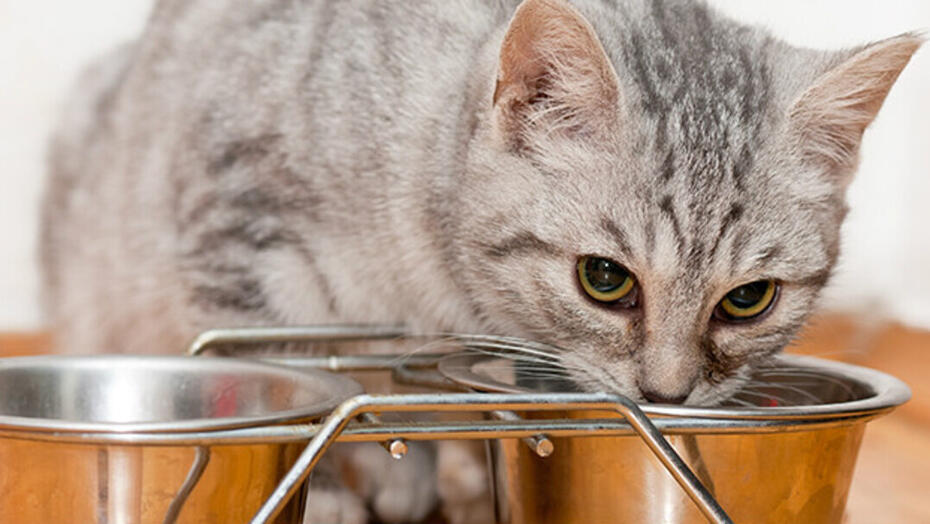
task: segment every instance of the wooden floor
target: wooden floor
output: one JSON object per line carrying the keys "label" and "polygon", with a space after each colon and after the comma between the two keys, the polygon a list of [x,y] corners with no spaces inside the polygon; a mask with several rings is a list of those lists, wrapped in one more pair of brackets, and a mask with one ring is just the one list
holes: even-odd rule
{"label": "wooden floor", "polygon": [[[878,369],[899,377],[911,386],[914,396],[910,402],[892,414],[870,423],[866,432],[849,498],[846,524],[930,524],[930,332],[909,329],[895,324],[871,324],[842,317],[823,317],[814,321],[804,334],[800,343],[789,351],[841,360]],[[44,352],[48,345],[48,338],[41,334],[0,334],[0,356],[26,355]]]}
{"label": "wooden floor", "polygon": [[911,329],[892,324],[871,325],[846,318],[831,317],[818,319],[806,331],[801,343],[791,351],[841,360],[887,372],[905,381],[912,389],[913,399],[890,415],[870,423],[867,427],[848,501],[846,524],[930,524],[930,332]]}

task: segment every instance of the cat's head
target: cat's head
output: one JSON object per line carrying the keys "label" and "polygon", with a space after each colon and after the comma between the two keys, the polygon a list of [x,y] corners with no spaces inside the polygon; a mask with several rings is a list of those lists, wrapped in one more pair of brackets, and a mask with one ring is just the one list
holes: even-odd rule
{"label": "cat's head", "polygon": [[752,367],[789,344],[808,315],[837,258],[840,226],[845,213],[845,190],[856,166],[860,140],[892,85],[922,41],[911,33],[848,51],[826,52],[794,48],[759,30],[730,23],[698,2],[646,2],[622,9],[591,6],[584,15],[562,0],[525,0],[515,13],[498,49],[495,78],[487,79],[485,106],[472,143],[467,177],[461,181],[457,254],[460,279],[476,309],[493,329],[523,335],[566,348],[562,361],[574,380],[585,388],[615,390],[637,399],[710,404],[729,396]]}

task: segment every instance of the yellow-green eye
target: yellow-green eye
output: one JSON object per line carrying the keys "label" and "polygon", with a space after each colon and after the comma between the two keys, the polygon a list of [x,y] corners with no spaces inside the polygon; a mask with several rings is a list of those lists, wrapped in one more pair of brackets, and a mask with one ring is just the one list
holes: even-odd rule
{"label": "yellow-green eye", "polygon": [[610,260],[592,256],[585,256],[580,258],[577,267],[579,280],[583,289],[590,297],[599,302],[608,303],[614,303],[624,299],[633,298],[636,281],[626,268]]}
{"label": "yellow-green eye", "polygon": [[728,292],[718,305],[715,311],[715,315],[722,320],[735,321],[740,321],[752,319],[766,312],[773,303],[777,293],[777,284],[772,280],[761,280],[740,286]]}

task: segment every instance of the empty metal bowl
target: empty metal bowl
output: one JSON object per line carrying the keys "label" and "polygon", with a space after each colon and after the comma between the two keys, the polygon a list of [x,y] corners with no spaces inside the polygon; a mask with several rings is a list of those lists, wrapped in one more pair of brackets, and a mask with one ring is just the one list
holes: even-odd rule
{"label": "empty metal bowl", "polygon": [[[301,442],[271,443],[260,438],[224,440],[224,431],[319,420],[345,399],[361,392],[361,386],[347,378],[316,370],[297,370],[242,359],[117,355],[70,357],[50,356],[0,359],[0,522],[35,523],[44,522],[117,523],[123,524],[176,522],[195,523],[247,522],[270,494],[305,446]],[[302,500],[294,500],[276,522],[299,522]]]}
{"label": "empty metal bowl", "polygon": [[[870,369],[806,357],[784,356],[754,377],[753,386],[737,394],[728,406],[700,407],[644,404],[640,405],[735,522],[840,524],[865,423],[910,399],[908,387],[896,378]],[[641,440],[631,431],[614,436],[556,438],[554,454],[544,459],[516,440],[499,440],[492,446],[500,524],[618,523],[705,524],[705,518]],[[443,358],[439,367],[445,377],[480,392],[551,392],[553,383],[563,388],[564,380],[535,380],[510,359],[477,354],[461,354]],[[617,418],[614,412],[523,412],[526,418]]]}

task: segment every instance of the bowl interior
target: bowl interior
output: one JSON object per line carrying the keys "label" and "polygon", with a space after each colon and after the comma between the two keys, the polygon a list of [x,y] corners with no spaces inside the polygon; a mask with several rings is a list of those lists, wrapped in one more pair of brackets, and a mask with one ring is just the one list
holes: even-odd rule
{"label": "bowl interior", "polygon": [[319,371],[294,370],[252,361],[223,358],[112,356],[89,356],[85,357],[36,357],[0,359],[0,427],[38,427],[51,430],[188,430],[239,426],[313,417],[327,412],[344,399],[361,391],[357,383],[347,378]]}
{"label": "bowl interior", "polygon": [[871,398],[877,394],[877,390],[868,384],[850,376],[823,369],[783,363],[757,370],[746,385],[722,405],[737,406],[752,406],[765,407],[826,405],[851,402]]}

